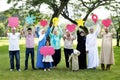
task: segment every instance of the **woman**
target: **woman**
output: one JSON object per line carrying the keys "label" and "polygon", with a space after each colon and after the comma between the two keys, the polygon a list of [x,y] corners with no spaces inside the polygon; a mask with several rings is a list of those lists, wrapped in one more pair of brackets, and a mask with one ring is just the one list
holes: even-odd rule
{"label": "woman", "polygon": [[43,55],[40,54],[40,48],[43,46],[45,46],[46,40],[49,35],[50,31],[50,27],[48,27],[48,29],[46,33],[45,32],[44,28],[43,30],[42,28],[39,32],[39,27],[37,27],[37,29],[36,34],[39,39],[37,53],[37,58],[36,67],[38,68],[42,68],[43,70],[44,66],[42,61],[43,59]]}
{"label": "woman", "polygon": [[70,55],[71,55],[72,52],[73,54],[73,42],[76,38],[76,36],[71,34],[67,29],[66,32],[63,36],[64,44],[64,52],[65,58],[66,68],[69,68],[69,64],[68,60]]}
{"label": "woman", "polygon": [[86,49],[85,45],[86,39],[85,33],[82,31],[77,30],[77,44],[78,42],[77,46],[77,50],[79,50],[81,54],[78,56],[79,64],[79,69],[86,69],[87,68],[86,59]]}
{"label": "woman", "polygon": [[[55,68],[60,61],[61,59],[61,49],[60,45],[62,34],[62,32],[59,26],[57,30],[55,26],[54,31],[52,26],[50,33],[50,36],[51,46],[53,46],[55,50],[55,54],[52,56],[54,61],[52,65],[53,65]],[[52,31],[53,29],[53,33]]]}
{"label": "woman", "polygon": [[110,70],[112,64],[114,64],[114,52],[112,42],[112,37],[115,33],[108,32],[110,31],[106,28],[105,29],[105,33],[102,34],[102,38],[103,36],[102,40],[102,44],[100,56],[100,62],[102,70]]}

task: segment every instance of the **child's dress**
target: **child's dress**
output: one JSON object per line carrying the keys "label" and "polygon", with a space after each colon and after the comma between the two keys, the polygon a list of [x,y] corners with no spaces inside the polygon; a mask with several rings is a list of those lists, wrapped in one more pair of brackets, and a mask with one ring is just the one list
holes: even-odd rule
{"label": "child's dress", "polygon": [[71,67],[73,71],[79,70],[79,68],[78,57],[80,54],[81,53],[77,50],[74,50],[74,51],[70,56],[68,61],[71,66],[69,67]]}
{"label": "child's dress", "polygon": [[53,62],[52,56],[50,55],[45,55],[47,56],[43,56],[43,60],[42,60],[44,65],[44,69],[50,69],[52,67],[50,63]]}
{"label": "child's dress", "polygon": [[53,59],[51,55],[45,55],[47,56],[43,56],[43,62],[53,62]]}

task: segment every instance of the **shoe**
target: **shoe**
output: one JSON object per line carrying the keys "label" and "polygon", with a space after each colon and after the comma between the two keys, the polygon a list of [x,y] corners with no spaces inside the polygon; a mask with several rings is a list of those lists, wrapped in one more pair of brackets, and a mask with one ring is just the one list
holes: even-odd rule
{"label": "shoe", "polygon": [[21,69],[16,70],[20,72],[21,72]]}
{"label": "shoe", "polygon": [[46,71],[46,69],[43,70]]}
{"label": "shoe", "polygon": [[50,71],[50,69],[47,70]]}
{"label": "shoe", "polygon": [[28,70],[26,67],[24,70]]}
{"label": "shoe", "polygon": [[10,69],[10,71],[13,71],[13,69]]}
{"label": "shoe", "polygon": [[32,68],[34,70],[38,70],[36,68]]}

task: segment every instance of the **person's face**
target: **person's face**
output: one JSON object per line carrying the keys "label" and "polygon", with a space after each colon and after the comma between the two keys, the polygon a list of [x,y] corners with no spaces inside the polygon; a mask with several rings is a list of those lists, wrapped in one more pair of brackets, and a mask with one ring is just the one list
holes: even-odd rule
{"label": "person's face", "polygon": [[28,30],[28,34],[31,34],[32,32],[32,30]]}
{"label": "person's face", "polygon": [[68,38],[70,35],[70,33],[67,31],[66,33]]}
{"label": "person's face", "polygon": [[92,27],[90,30],[90,33],[93,33],[94,31],[94,29]]}
{"label": "person's face", "polygon": [[105,32],[108,33],[108,29],[106,28],[105,27]]}
{"label": "person's face", "polygon": [[41,34],[45,34],[45,33],[44,29],[41,33]]}
{"label": "person's face", "polygon": [[46,42],[46,46],[49,46],[50,45],[48,41]]}
{"label": "person's face", "polygon": [[57,31],[55,29],[54,34],[55,35],[57,35]]}
{"label": "person's face", "polygon": [[79,35],[84,36],[85,36],[85,34],[83,32]]}
{"label": "person's face", "polygon": [[14,29],[12,29],[12,33],[15,34],[16,32],[16,30]]}

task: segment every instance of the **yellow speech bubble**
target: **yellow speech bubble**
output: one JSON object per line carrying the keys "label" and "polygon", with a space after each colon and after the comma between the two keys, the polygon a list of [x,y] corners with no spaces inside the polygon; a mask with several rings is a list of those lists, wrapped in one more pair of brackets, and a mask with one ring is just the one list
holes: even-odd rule
{"label": "yellow speech bubble", "polygon": [[53,22],[53,26],[58,26],[59,19],[60,18],[54,17],[52,21]]}

